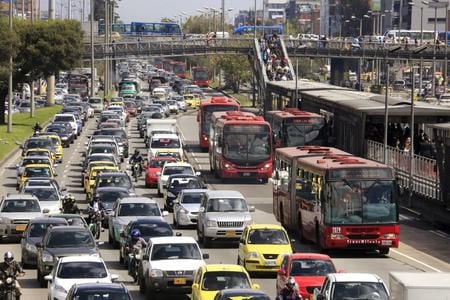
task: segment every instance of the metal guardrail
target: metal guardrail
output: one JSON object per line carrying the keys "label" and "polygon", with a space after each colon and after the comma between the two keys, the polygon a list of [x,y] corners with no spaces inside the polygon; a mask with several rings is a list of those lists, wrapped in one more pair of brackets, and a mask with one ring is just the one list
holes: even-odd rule
{"label": "metal guardrail", "polygon": [[[440,198],[440,185],[436,160],[414,154],[413,159],[413,192],[436,200],[443,201]],[[411,158],[410,153],[394,147],[388,146],[387,149],[387,159],[386,164],[392,167],[396,170],[399,185],[405,189],[409,189],[410,165],[411,167],[410,160]],[[378,162],[383,163],[384,151],[384,144],[370,140],[366,140],[367,151],[366,154],[367,158]]]}
{"label": "metal guardrail", "polygon": [[[135,41],[119,41],[106,45],[103,43],[96,43],[94,46],[94,57],[97,59],[112,58],[125,58],[131,56],[145,56],[143,55],[166,56],[199,55],[217,53],[247,53],[253,49],[253,38],[231,38],[229,39],[191,39],[168,41],[163,41],[156,39],[146,39],[139,42]],[[427,45],[427,48],[420,52],[414,51],[416,45],[406,44],[397,44],[374,42],[366,42],[355,44],[350,41],[334,40],[326,41],[304,40],[285,40],[286,51],[290,57],[296,56],[317,57],[325,57],[381,59],[393,60],[404,59],[419,59],[432,60],[434,56],[434,52],[433,47],[436,47],[435,60],[444,60],[446,55],[445,46],[439,46]],[[88,60],[90,57],[90,43],[84,43],[85,49],[83,59]],[[393,47],[400,47],[395,51],[390,51]]]}

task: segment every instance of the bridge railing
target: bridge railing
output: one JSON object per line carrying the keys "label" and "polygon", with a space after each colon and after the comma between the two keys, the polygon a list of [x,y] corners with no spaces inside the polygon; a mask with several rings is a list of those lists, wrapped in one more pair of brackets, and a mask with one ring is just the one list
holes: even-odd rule
{"label": "bridge railing", "polygon": [[[413,157],[413,192],[437,200],[442,201],[439,196],[440,194],[440,185],[436,160],[414,154]],[[410,153],[394,147],[388,146],[387,149],[387,159],[386,164],[392,167],[396,170],[398,184],[405,189],[409,189],[409,182],[411,166],[411,158]],[[366,140],[367,152],[366,156],[369,159],[383,163],[384,153],[384,144],[370,140]]]}

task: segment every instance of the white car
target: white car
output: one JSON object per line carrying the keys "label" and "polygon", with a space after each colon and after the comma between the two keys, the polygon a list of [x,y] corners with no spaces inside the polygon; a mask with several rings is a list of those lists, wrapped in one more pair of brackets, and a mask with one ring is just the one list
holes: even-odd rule
{"label": "white car", "polygon": [[179,174],[194,175],[199,176],[200,174],[199,172],[195,172],[191,164],[184,162],[175,162],[171,163],[165,163],[158,178],[158,195],[161,196],[166,186],[168,178],[171,175]]}
{"label": "white car", "polygon": [[206,264],[204,259],[210,258],[208,254],[202,254],[200,248],[194,238],[190,237],[157,237],[150,238],[141,261],[142,266],[139,269],[138,282],[141,290],[144,290],[149,295],[166,292],[173,293],[186,294],[190,293],[195,271],[200,267]]}
{"label": "white car", "polygon": [[21,192],[23,194],[30,194],[38,198],[40,205],[42,210],[47,209],[50,214],[57,214],[61,212],[62,207],[61,194],[55,186],[29,186],[22,189]]}
{"label": "white car", "polygon": [[71,126],[73,131],[76,136],[79,135],[79,131],[76,118],[73,114],[56,114],[54,117],[53,122],[68,122]]}
{"label": "white car", "polygon": [[366,273],[332,273],[327,275],[320,290],[316,288],[314,291],[314,299],[319,300],[330,300],[353,299],[366,299],[389,300],[389,292],[386,285],[378,275]]}
{"label": "white car", "polygon": [[107,110],[108,111],[110,111],[118,113],[123,121],[125,122],[126,120],[127,114],[123,106],[117,105],[110,105]]}
{"label": "white car", "polygon": [[51,274],[44,277],[48,282],[48,299],[57,300],[65,300],[70,289],[75,283],[79,284],[84,283],[112,283],[113,281],[118,279],[118,276],[110,273],[107,269],[105,264],[102,258],[93,256],[89,256],[69,256],[61,258],[58,260],[56,265]]}
{"label": "white car", "polygon": [[184,156],[182,144],[180,137],[176,134],[152,134],[149,144],[148,159],[153,158],[159,151],[163,152],[167,151],[172,152],[178,152],[181,158]]}
{"label": "white car", "polygon": [[173,224],[175,228],[183,226],[187,226],[196,225],[201,201],[207,189],[187,189],[180,192],[177,198],[174,202],[173,213]]}
{"label": "white car", "polygon": [[179,107],[177,101],[175,100],[168,100],[167,102],[169,109],[170,113],[173,113],[178,114]]}

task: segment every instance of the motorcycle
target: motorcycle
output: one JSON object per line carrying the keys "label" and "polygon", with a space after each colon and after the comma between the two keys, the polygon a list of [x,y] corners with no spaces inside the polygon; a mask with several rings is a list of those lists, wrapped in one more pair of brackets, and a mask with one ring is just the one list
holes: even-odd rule
{"label": "motorcycle", "polygon": [[90,217],[90,221],[88,225],[88,227],[95,239],[99,239],[100,238],[100,234],[102,230],[102,213],[99,209],[99,211],[93,212],[91,212]]}
{"label": "motorcycle", "polygon": [[[0,299],[9,300],[15,300],[20,298],[16,296],[16,276],[12,274],[6,274],[0,281]],[[20,277],[24,274],[19,274]]]}
{"label": "motorcycle", "polygon": [[139,265],[141,258],[141,251],[138,249],[133,248],[128,255],[128,263],[131,264],[128,269],[129,269],[129,275],[135,280],[133,281],[137,281],[138,277]]}
{"label": "motorcycle", "polygon": [[133,172],[133,176],[135,180],[135,182],[138,182],[138,178],[140,177],[142,172],[141,163],[139,162],[135,162],[132,167]]}

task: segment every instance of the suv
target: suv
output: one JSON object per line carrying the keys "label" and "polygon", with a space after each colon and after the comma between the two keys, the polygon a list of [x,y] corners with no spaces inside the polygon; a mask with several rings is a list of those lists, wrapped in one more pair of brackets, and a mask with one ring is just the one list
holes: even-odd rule
{"label": "suv", "polygon": [[48,209],[42,210],[38,198],[34,196],[22,194],[20,195],[7,195],[2,201],[0,205],[0,237],[14,237],[18,238],[22,237],[23,233],[26,229],[28,223],[32,219],[43,216],[43,213],[48,213]]}
{"label": "suv", "polygon": [[249,225],[253,223],[252,217],[250,213],[256,211],[253,206],[248,207],[244,197],[239,191],[219,190],[205,192],[200,206],[197,225],[197,235],[200,242],[206,247],[211,246],[212,240],[225,239],[238,241],[246,225]]}
{"label": "suv", "polygon": [[99,256],[99,250],[93,236],[88,228],[81,226],[58,226],[58,227],[47,228],[47,232],[43,239],[42,243],[37,243],[36,248],[38,249],[37,260],[37,279],[41,287],[45,287],[46,283],[45,276],[51,273],[52,270],[59,258],[67,256],[88,255],[95,256]]}
{"label": "suv", "polygon": [[139,289],[141,293],[146,293],[149,299],[154,298],[156,293],[176,293],[185,294],[191,292],[195,271],[200,267],[206,264],[203,259],[209,258],[208,254],[202,254],[200,248],[193,237],[157,237],[155,238],[150,238],[141,262],[138,275]]}

